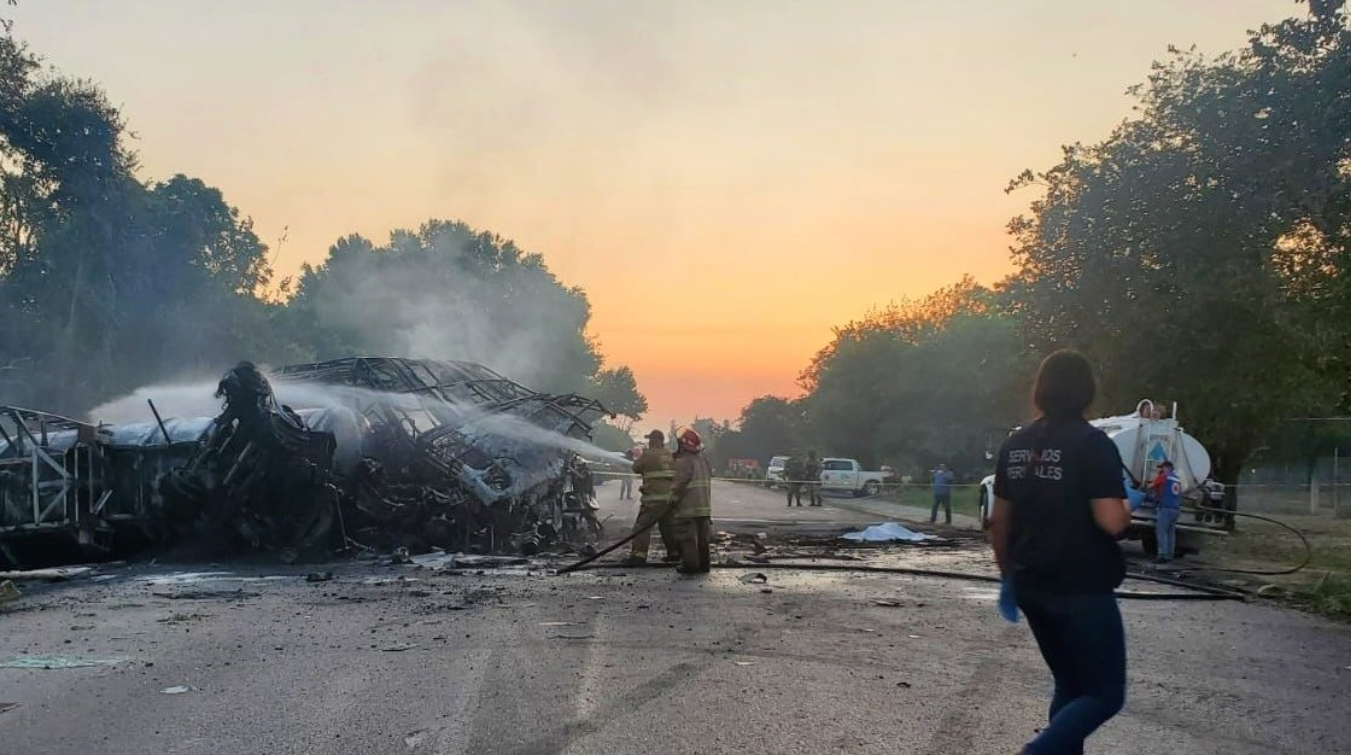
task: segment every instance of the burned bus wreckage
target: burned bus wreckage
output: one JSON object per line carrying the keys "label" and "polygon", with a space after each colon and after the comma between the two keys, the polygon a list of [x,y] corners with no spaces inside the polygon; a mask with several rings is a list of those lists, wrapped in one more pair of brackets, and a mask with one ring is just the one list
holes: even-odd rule
{"label": "burned bus wreckage", "polygon": [[0,564],[43,565],[145,549],[191,548],[193,553],[269,552],[287,561],[319,557],[351,549],[531,554],[556,545],[583,547],[598,534],[591,474],[583,457],[592,422],[608,413],[599,402],[576,395],[549,395],[530,390],[480,365],[460,362],[382,358],[351,358],[282,368],[267,375],[246,361],[229,370],[216,387],[223,409],[216,417],[163,418],[151,403],[144,423],[96,426],[47,413],[0,406]]}

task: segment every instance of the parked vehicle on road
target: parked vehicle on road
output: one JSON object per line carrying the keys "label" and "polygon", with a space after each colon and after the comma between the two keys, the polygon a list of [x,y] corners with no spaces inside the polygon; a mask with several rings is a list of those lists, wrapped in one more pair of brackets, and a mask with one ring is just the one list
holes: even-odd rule
{"label": "parked vehicle on road", "polygon": [[784,482],[785,466],[790,457],[786,455],[780,455],[772,457],[766,469],[764,485],[769,488],[774,488]]}
{"label": "parked vehicle on road", "polygon": [[888,483],[891,476],[889,470],[867,471],[855,459],[843,458],[824,458],[822,462],[821,482],[823,490],[848,492],[857,497],[874,496],[880,493]]}

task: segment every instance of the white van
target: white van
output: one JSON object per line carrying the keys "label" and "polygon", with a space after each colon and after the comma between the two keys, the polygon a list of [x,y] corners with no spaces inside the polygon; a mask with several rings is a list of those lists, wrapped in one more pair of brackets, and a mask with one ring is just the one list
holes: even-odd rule
{"label": "white van", "polygon": [[765,482],[766,487],[773,488],[784,481],[785,466],[790,457],[785,455],[781,455],[772,457],[766,469]]}

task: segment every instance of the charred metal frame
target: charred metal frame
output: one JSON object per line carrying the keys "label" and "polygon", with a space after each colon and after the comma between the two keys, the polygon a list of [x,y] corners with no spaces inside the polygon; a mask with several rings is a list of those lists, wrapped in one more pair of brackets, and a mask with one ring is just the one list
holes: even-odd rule
{"label": "charred metal frame", "polygon": [[[222,388],[241,375],[250,376],[262,402],[248,411],[249,442],[230,442],[242,429],[239,400],[216,418],[162,418],[152,405],[153,422],[97,427],[54,414],[0,405],[0,559],[16,563],[31,535],[49,535],[32,546],[41,555],[54,543],[79,546],[75,559],[106,552],[116,532],[139,531],[142,541],[167,543],[192,520],[197,531],[230,529],[252,546],[285,552],[336,541],[393,546],[527,551],[555,540],[584,541],[595,535],[593,495],[585,462],[555,437],[589,438],[592,420],[609,413],[600,402],[580,396],[537,393],[478,364],[368,356],[284,367],[272,375],[279,385],[330,387],[340,404],[293,409],[275,402],[266,377],[246,362],[226,373]],[[346,431],[347,467],[334,466],[342,444],[333,430]]]}

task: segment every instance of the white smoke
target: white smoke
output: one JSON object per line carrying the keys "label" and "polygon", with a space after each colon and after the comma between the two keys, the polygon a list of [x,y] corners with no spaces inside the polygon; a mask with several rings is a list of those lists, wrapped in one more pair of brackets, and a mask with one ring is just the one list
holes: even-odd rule
{"label": "white smoke", "polygon": [[[88,421],[112,424],[124,424],[154,421],[148,402],[152,400],[162,419],[216,416],[222,410],[222,400],[214,397],[217,381],[147,386],[91,410]],[[504,438],[574,452],[588,459],[622,461],[622,455],[603,449],[588,442],[535,424],[521,417],[492,411],[466,404],[454,406],[462,423],[459,429],[463,432],[488,434]],[[420,398],[410,394],[382,392],[355,387],[284,381],[269,376],[277,401],[298,411],[345,407],[359,413],[372,404],[382,403],[415,413],[422,410]]]}
{"label": "white smoke", "polygon": [[582,335],[589,317],[589,306],[581,292],[566,288],[546,269],[541,259],[524,253],[509,241],[482,236],[461,223],[432,222],[414,234],[396,230],[387,246],[373,249],[367,240],[351,236],[336,243],[326,266],[301,282],[310,289],[304,298],[321,330],[342,334],[359,348],[377,349],[380,355],[467,361],[485,365],[530,387],[553,392],[578,389],[580,379],[595,370]]}

